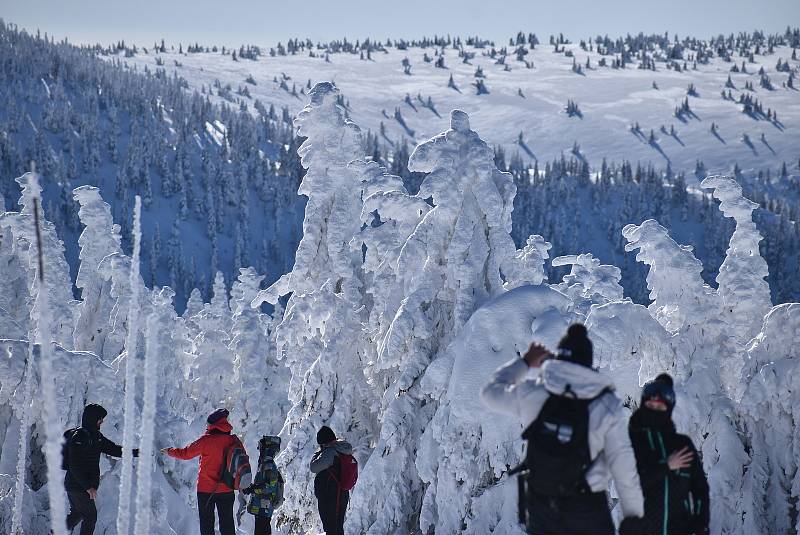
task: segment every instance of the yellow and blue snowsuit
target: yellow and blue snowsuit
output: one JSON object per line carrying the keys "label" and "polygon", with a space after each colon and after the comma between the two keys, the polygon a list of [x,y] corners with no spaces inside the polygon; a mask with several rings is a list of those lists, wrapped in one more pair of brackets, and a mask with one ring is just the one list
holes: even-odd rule
{"label": "yellow and blue snowsuit", "polygon": [[250,488],[251,494],[247,510],[251,514],[258,516],[264,516],[271,517],[275,508],[283,502],[284,484],[283,479],[276,465],[272,456],[268,456],[260,460],[258,470],[254,478],[253,484]]}

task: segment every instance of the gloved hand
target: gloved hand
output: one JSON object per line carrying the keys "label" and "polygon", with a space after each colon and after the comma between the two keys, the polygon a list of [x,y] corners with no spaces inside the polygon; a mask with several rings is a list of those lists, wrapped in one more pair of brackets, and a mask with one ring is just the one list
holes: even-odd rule
{"label": "gloved hand", "polygon": [[642,519],[638,517],[627,517],[622,520],[619,529],[619,535],[643,535],[643,530]]}
{"label": "gloved hand", "polygon": [[134,448],[132,451],[132,453],[133,457],[138,458],[139,456],[139,452],[140,452],[139,448]]}

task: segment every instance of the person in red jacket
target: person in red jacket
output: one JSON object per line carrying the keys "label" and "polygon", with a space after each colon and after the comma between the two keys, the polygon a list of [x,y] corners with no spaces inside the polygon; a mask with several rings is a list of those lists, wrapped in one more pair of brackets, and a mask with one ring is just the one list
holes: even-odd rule
{"label": "person in red jacket", "polygon": [[234,514],[234,490],[223,483],[220,479],[224,461],[224,453],[227,448],[240,440],[231,433],[232,427],[227,419],[230,412],[226,409],[217,409],[207,417],[208,426],[205,434],[185,448],[164,448],[162,452],[176,459],[187,460],[200,456],[197,486],[198,505],[201,535],[215,535],[214,507],[219,518],[221,535],[235,535]]}

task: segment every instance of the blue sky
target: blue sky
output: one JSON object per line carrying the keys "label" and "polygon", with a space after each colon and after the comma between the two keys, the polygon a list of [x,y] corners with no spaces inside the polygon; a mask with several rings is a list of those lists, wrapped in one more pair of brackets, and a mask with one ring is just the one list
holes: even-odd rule
{"label": "blue sky", "polygon": [[507,0],[405,0],[401,1],[367,0],[244,1],[238,0],[30,0],[0,0],[0,17],[30,30],[42,29],[58,38],[67,37],[74,43],[111,43],[120,39],[146,45],[163,37],[170,43],[199,41],[204,44],[236,45],[250,43],[269,46],[290,37],[309,37],[316,41],[342,37],[415,37],[435,34],[479,35],[494,39],[504,39],[519,30],[536,32],[541,38],[562,31],[573,39],[599,34],[614,36],[641,31],[707,37],[713,34],[763,29],[769,32],[782,31],[787,25],[800,26],[800,0],[604,0]]}

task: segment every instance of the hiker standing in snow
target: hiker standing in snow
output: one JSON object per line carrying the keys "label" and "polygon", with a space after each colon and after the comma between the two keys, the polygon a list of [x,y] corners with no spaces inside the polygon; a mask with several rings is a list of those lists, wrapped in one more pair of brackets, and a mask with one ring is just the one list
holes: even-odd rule
{"label": "hiker standing in snow", "polygon": [[241,491],[244,495],[252,495],[246,510],[255,517],[255,524],[254,535],[271,535],[271,520],[274,510],[282,503],[284,494],[284,481],[275,463],[274,458],[279,452],[281,440],[279,436],[263,436],[260,440],[258,445],[259,453],[258,468],[253,480],[253,484]]}
{"label": "hiker standing in snow", "polygon": [[[89,404],[83,410],[81,427],[64,432],[64,444],[62,450],[62,468],[66,469],[64,482],[70,506],[70,511],[67,517],[67,528],[71,531],[81,522],[80,535],[92,535],[97,521],[97,512],[95,501],[100,480],[100,455],[104,454],[116,457],[122,457],[122,447],[106,438],[99,430],[108,412],[101,405]],[[138,457],[139,449],[133,449],[133,456]]]}
{"label": "hiker standing in snow", "polygon": [[357,463],[352,455],[353,451],[352,446],[347,442],[337,438],[332,429],[323,425],[317,433],[317,442],[320,446],[320,450],[315,453],[310,463],[310,471],[316,474],[314,484],[315,493],[318,503],[318,510],[326,535],[344,535],[345,512],[349,501],[349,492],[353,487],[357,478]]}
{"label": "hiker standing in snow", "polygon": [[667,374],[661,374],[643,387],[640,406],[629,420],[629,431],[636,457],[638,470],[644,496],[644,533],[648,535],[707,535],[709,531],[709,489],[699,456],[690,438],[677,432],[671,417],[675,402],[675,395],[672,378]]}
{"label": "hiker standing in snow", "polygon": [[[520,475],[520,517],[531,535],[613,535],[615,531],[610,513],[606,491],[610,478],[614,479],[624,518],[619,530],[622,535],[639,533],[644,507],[634,455],[626,429],[626,417],[622,404],[613,392],[613,381],[592,368],[592,345],[583,325],[573,324],[560,342],[555,356],[537,343],[532,344],[522,359],[515,359],[499,368],[481,392],[482,401],[493,410],[514,415],[527,427],[523,436],[528,441],[526,461],[520,468],[526,472]],[[527,377],[530,368],[542,368],[536,379]]]}
{"label": "hiker standing in snow", "polygon": [[183,448],[164,448],[162,452],[176,459],[185,460],[200,457],[197,487],[198,506],[201,535],[215,535],[215,507],[219,520],[219,530],[221,535],[235,535],[234,516],[234,489],[222,481],[221,477],[226,460],[225,455],[229,448],[237,446],[243,448],[238,437],[231,434],[232,426],[228,421],[229,411],[225,408],[216,410],[208,416],[206,433],[187,447]]}

